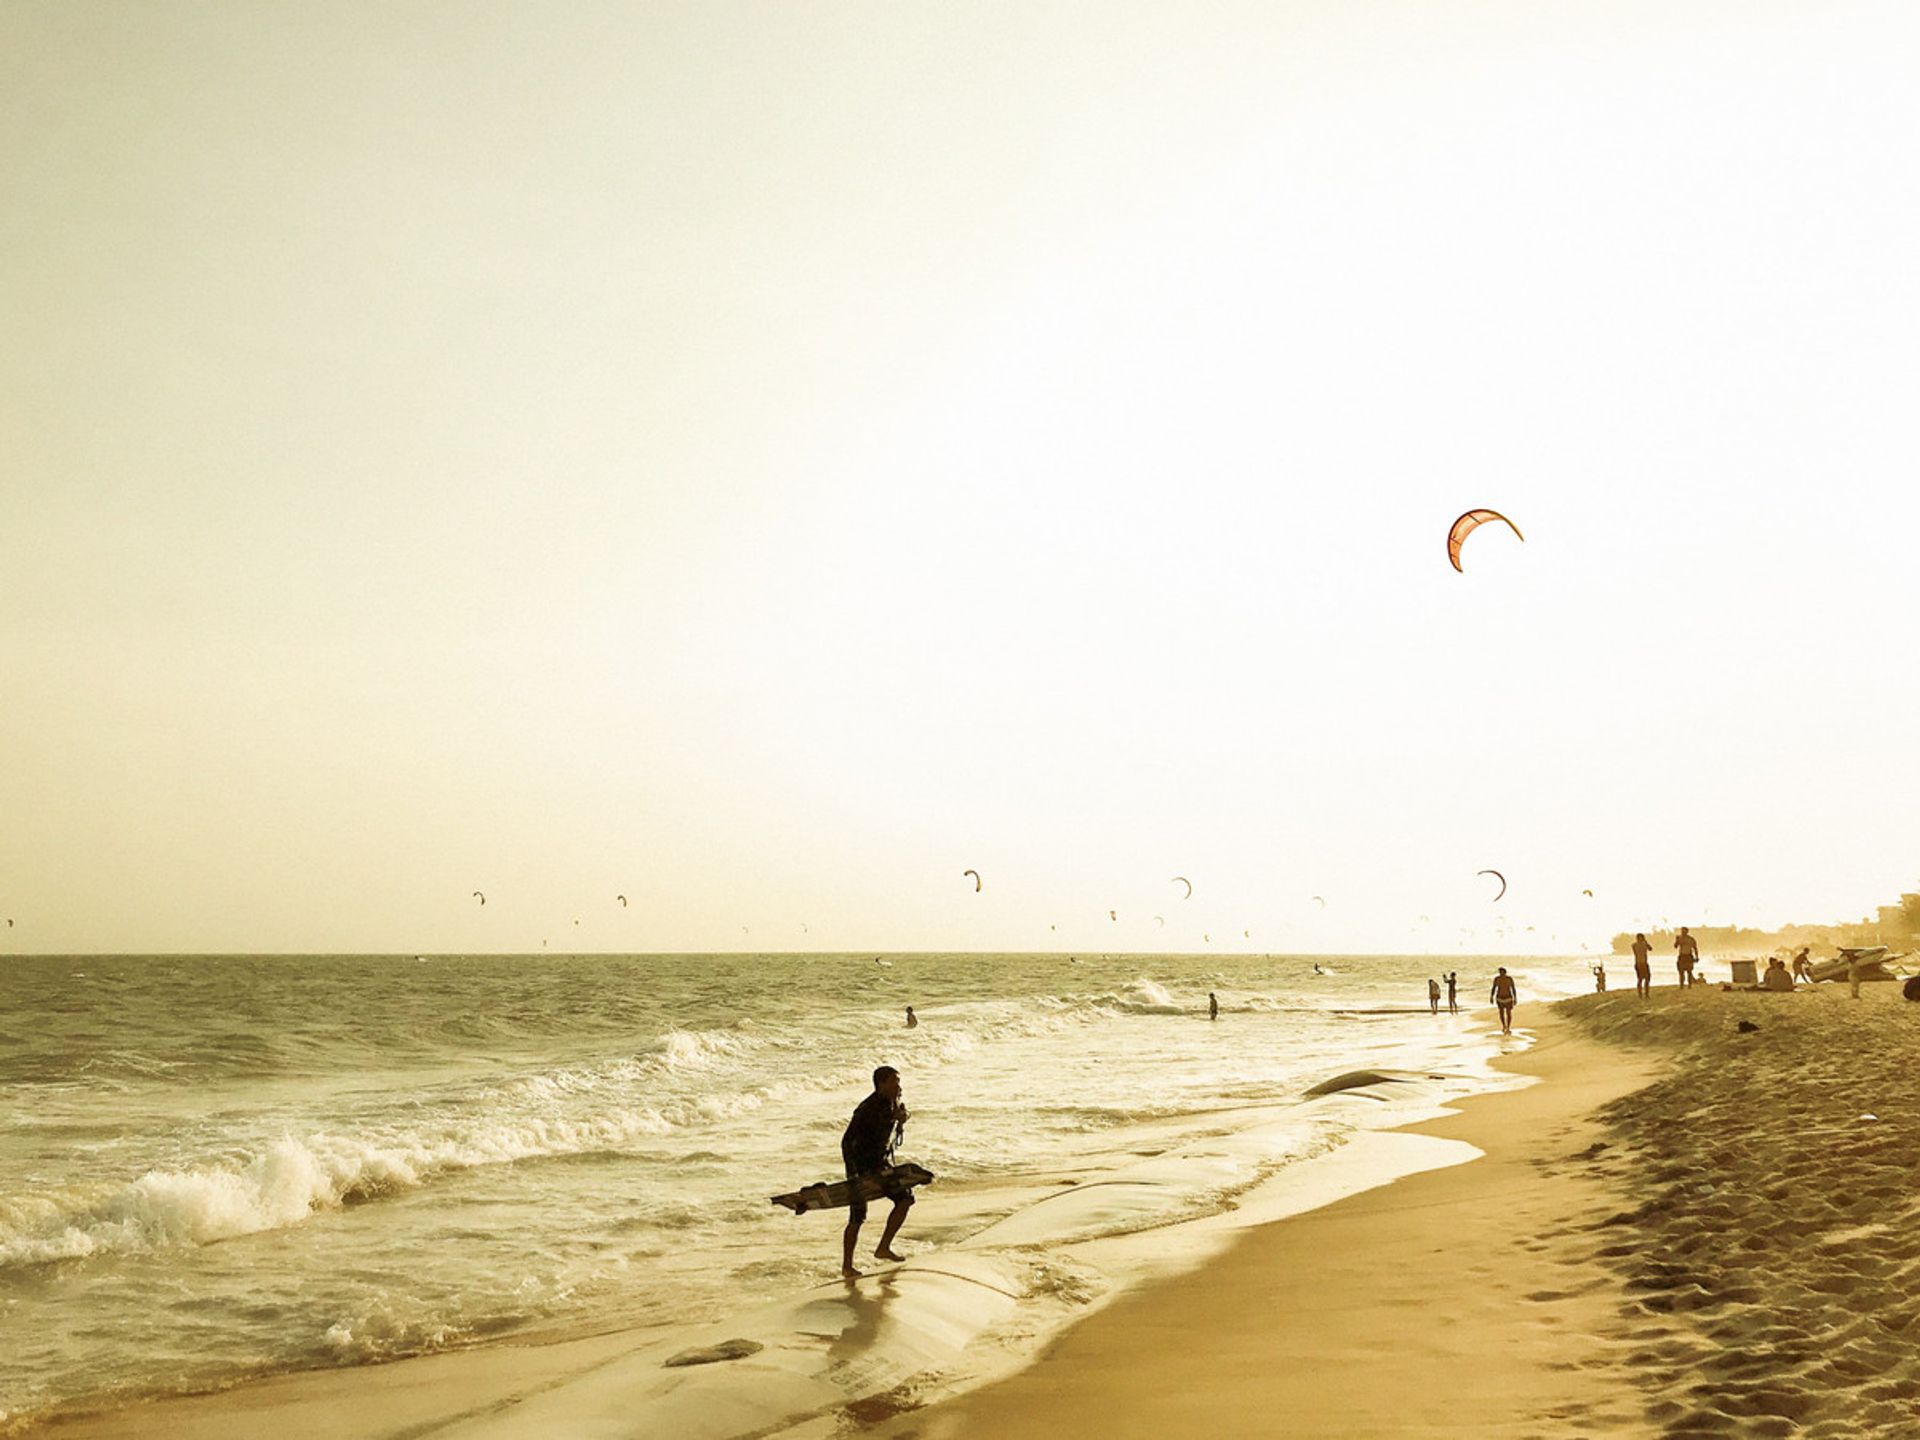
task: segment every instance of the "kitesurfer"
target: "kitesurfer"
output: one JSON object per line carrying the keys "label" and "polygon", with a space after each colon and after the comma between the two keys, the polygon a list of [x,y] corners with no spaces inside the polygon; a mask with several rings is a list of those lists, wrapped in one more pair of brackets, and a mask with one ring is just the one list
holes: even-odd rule
{"label": "kitesurfer", "polygon": [[[909,1113],[901,1099],[902,1081],[896,1068],[882,1065],[873,1072],[873,1092],[857,1106],[842,1136],[841,1147],[846,1176],[851,1183],[886,1170]],[[891,1245],[915,1199],[909,1186],[890,1186],[881,1191],[892,1200],[892,1208],[874,1255],[881,1260],[897,1262],[906,1258],[894,1252]],[[867,1213],[867,1201],[856,1191],[849,1202],[849,1218],[843,1234],[843,1277],[856,1278],[860,1273],[852,1263],[859,1232]]]}
{"label": "kitesurfer", "polygon": [[1446,999],[1449,1013],[1456,1014],[1460,1011],[1457,998],[1457,971],[1450,971],[1445,974]]}

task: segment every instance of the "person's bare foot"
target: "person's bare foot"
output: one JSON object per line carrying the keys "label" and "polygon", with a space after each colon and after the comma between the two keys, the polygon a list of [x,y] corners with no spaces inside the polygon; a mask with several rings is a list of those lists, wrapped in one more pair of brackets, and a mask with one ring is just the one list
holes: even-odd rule
{"label": "person's bare foot", "polygon": [[843,1266],[841,1273],[842,1278],[848,1280],[856,1280],[862,1277],[862,1272],[856,1268],[849,1266]]}
{"label": "person's bare foot", "polygon": [[897,1253],[890,1248],[883,1248],[876,1249],[875,1254],[877,1258],[891,1262],[903,1262],[907,1257]]}

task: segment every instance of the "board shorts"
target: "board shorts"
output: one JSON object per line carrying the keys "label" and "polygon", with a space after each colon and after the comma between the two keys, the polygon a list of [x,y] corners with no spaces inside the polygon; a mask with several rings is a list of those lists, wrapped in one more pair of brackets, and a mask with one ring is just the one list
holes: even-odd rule
{"label": "board shorts", "polygon": [[[877,1197],[890,1199],[903,1209],[912,1205],[915,1199],[911,1186],[896,1182],[882,1183]],[[849,1223],[856,1225],[863,1223],[867,1217],[869,1201],[856,1189],[849,1199]],[[883,1172],[879,1171],[855,1171],[849,1167],[846,1177],[851,1184],[864,1178],[871,1180],[878,1178]]]}

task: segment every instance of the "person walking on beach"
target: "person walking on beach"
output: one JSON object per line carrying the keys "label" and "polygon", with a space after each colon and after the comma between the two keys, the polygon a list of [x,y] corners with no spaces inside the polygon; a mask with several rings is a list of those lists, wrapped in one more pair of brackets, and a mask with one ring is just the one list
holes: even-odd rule
{"label": "person walking on beach", "polygon": [[[883,1065],[873,1071],[873,1092],[857,1106],[840,1142],[846,1176],[850,1182],[884,1171],[909,1114],[901,1098],[901,1080],[897,1069]],[[910,1187],[884,1189],[893,1206],[875,1254],[881,1260],[897,1262],[906,1258],[894,1252],[891,1245],[915,1200]],[[848,1222],[843,1233],[843,1277],[857,1278],[860,1272],[855,1268],[853,1259],[859,1233],[867,1213],[867,1201],[856,1192],[850,1201]]]}
{"label": "person walking on beach", "polygon": [[1681,926],[1675,939],[1676,963],[1680,987],[1692,986],[1694,969],[1698,958],[1697,941],[1691,936],[1688,927]]}
{"label": "person walking on beach", "polygon": [[1219,1003],[1215,992],[1209,991],[1209,1012],[1210,1020],[1217,1021],[1219,1014]]}
{"label": "person walking on beach", "polygon": [[1429,978],[1427,988],[1431,1014],[1439,1014],[1440,984],[1436,979]]}
{"label": "person walking on beach", "polygon": [[1503,1033],[1511,1035],[1512,1017],[1517,998],[1516,984],[1504,966],[1499,968],[1490,991],[1490,998],[1497,1007]]}
{"label": "person walking on beach", "polygon": [[1804,982],[1808,984],[1814,983],[1812,979],[1808,947],[1802,947],[1793,959],[1791,967],[1792,978],[1797,983]]}
{"label": "person walking on beach", "polygon": [[1446,997],[1449,1013],[1454,1014],[1460,1013],[1457,997],[1457,971],[1450,971],[1445,974]]}
{"label": "person walking on beach", "polygon": [[1604,993],[1608,987],[1604,962],[1593,964],[1592,969],[1595,980],[1596,993]]}
{"label": "person walking on beach", "polygon": [[1651,947],[1644,932],[1637,932],[1632,947],[1637,996],[1650,999],[1651,979],[1651,970],[1650,959]]}

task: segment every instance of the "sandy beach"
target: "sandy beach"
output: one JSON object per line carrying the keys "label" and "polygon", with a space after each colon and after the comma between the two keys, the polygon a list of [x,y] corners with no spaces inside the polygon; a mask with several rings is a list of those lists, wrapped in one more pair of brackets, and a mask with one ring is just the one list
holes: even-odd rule
{"label": "sandy beach", "polygon": [[[930,1440],[977,1436],[1552,1436],[1900,1435],[1920,1424],[1920,1362],[1911,1345],[1919,1246],[1904,1230],[1919,1151],[1920,1090],[1906,1065],[1915,1015],[1887,984],[1852,1002],[1840,986],[1784,996],[1663,988],[1647,1003],[1621,991],[1522,1014],[1537,1040],[1501,1065],[1537,1083],[1471,1099],[1413,1132],[1484,1151],[1248,1230],[1197,1268],[1124,1292],[1066,1332],[1024,1369],[955,1396],[911,1384],[744,1433]],[[609,1335],[561,1346],[512,1347],[282,1380],[48,1426],[65,1440],[148,1434],[217,1440],[272,1431],[342,1437],[515,1434],[531,1422],[585,1436],[647,1435],[621,1422],[619,1396],[644,1363],[632,1337]]]}

